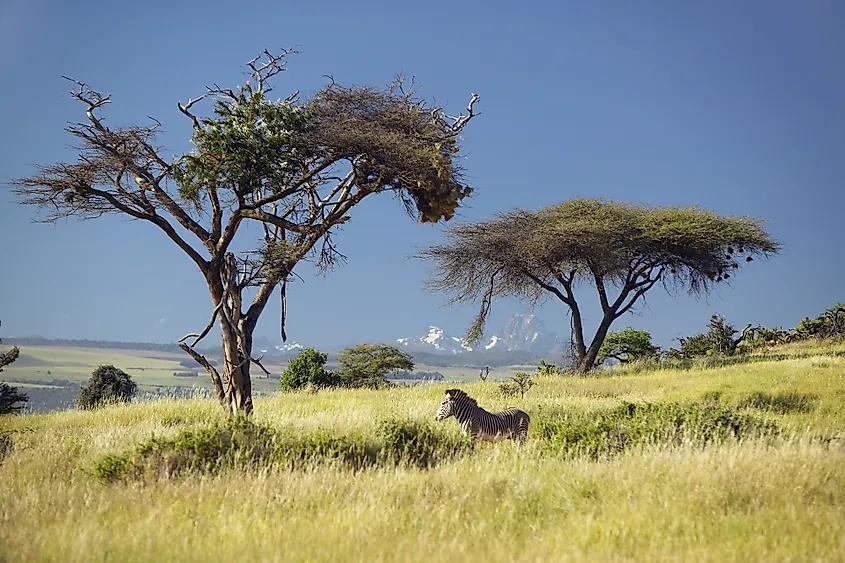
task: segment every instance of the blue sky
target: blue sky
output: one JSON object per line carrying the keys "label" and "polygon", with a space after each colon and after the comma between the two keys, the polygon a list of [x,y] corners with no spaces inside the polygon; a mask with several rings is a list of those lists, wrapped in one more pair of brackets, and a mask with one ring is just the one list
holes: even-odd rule
{"label": "blue sky", "polygon": [[[480,116],[466,129],[466,177],[478,191],[460,218],[475,221],[512,207],[535,208],[575,197],[596,197],[664,205],[697,204],[721,213],[760,216],[785,247],[780,257],[753,263],[705,301],[653,291],[646,306],[618,323],[649,329],[660,344],[669,346],[675,337],[701,331],[713,311],[742,327],[746,322],[790,326],[844,299],[843,215],[845,204],[845,4],[837,0],[791,1],[764,0],[691,2],[658,1],[532,2],[250,2],[247,9],[228,2],[47,2],[43,0],[0,1],[0,183],[34,172],[34,165],[73,158],[64,124],[84,117],[60,75],[74,76],[113,96],[105,114],[110,124],[141,122],[150,114],[165,123],[161,142],[176,153],[188,150],[190,127],[175,105],[201,93],[206,84],[236,85],[244,80],[243,64],[263,48],[300,47],[274,85],[279,96],[299,88],[305,95],[320,87],[329,73],[340,83],[385,85],[398,72],[416,76],[423,94],[459,112],[472,92],[480,93]],[[54,225],[31,224],[33,210],[17,205],[5,184],[0,190],[0,245],[5,253],[0,288],[1,336],[40,334],[49,337],[169,342],[203,326],[211,312],[202,277],[186,256],[152,226],[115,217]],[[324,347],[416,335],[433,323],[460,334],[476,314],[474,305],[444,307],[442,297],[422,289],[428,265],[404,259],[420,247],[440,238],[441,227],[415,224],[390,195],[366,200],[337,238],[350,263],[322,279],[307,265],[296,271],[306,280],[289,286],[288,339]],[[567,333],[566,307],[549,300],[535,312],[550,328]],[[274,338],[278,333],[278,302],[274,299],[256,333]],[[522,306],[516,302],[495,303],[490,327],[494,329]],[[597,322],[595,292],[586,287],[579,292],[591,327]]]}

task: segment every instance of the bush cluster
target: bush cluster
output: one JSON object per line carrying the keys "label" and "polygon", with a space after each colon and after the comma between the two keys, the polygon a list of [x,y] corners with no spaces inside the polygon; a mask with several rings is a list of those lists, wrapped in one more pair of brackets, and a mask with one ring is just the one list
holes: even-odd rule
{"label": "bush cluster", "polygon": [[738,407],[733,407],[712,401],[701,402],[659,404],[641,403],[626,403],[614,408],[588,413],[555,411],[538,413],[534,418],[532,431],[537,433],[547,449],[569,457],[580,456],[596,459],[620,453],[634,447],[658,444],[671,445],[683,443],[705,445],[730,439],[742,439],[776,435],[779,431],[775,424],[743,411]]}
{"label": "bush cluster", "polygon": [[287,469],[304,469],[320,465],[332,465],[354,470],[378,466],[404,466],[427,468],[473,449],[473,444],[469,439],[448,435],[426,423],[410,420],[389,420],[381,422],[374,437],[363,435],[339,435],[326,429],[302,434],[289,429],[278,429],[256,423],[244,417],[231,417],[204,428],[184,430],[174,437],[152,437],[128,452],[106,455],[95,464],[94,474],[103,481],[156,479],[174,477],[186,473],[218,473],[227,469],[247,470],[268,467]]}

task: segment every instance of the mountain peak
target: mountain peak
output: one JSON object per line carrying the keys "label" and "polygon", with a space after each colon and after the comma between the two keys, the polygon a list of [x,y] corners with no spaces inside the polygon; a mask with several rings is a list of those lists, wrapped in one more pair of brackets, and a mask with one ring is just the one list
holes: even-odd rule
{"label": "mountain peak", "polygon": [[[524,351],[541,354],[546,354],[556,349],[560,343],[558,336],[548,331],[543,323],[533,313],[516,313],[511,315],[506,324],[477,348],[477,352]],[[418,337],[397,338],[396,343],[409,351],[454,354],[473,351],[473,347],[467,345],[463,338],[449,335],[441,328],[435,325],[430,325],[426,333]]]}

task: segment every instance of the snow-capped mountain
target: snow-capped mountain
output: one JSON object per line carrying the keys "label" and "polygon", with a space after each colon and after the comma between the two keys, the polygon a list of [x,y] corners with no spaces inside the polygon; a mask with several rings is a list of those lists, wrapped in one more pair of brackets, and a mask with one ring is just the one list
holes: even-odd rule
{"label": "snow-capped mountain", "polygon": [[253,349],[255,353],[277,355],[297,355],[303,346],[296,342],[290,342],[278,344],[266,336],[256,336],[253,341]]}
{"label": "snow-capped mountain", "polygon": [[491,350],[524,351],[533,353],[544,354],[551,352],[562,342],[556,333],[550,332],[542,322],[532,314],[513,314],[508,321],[490,340],[484,349]]}
{"label": "snow-capped mountain", "polygon": [[430,326],[427,333],[419,337],[401,338],[397,339],[398,344],[409,351],[421,352],[450,353],[454,354],[473,350],[473,348],[466,345],[461,337],[447,336],[441,328],[434,326]]}
{"label": "snow-capped mountain", "polygon": [[282,345],[273,347],[282,355],[297,355],[303,346],[296,342],[292,342],[288,343],[283,343]]}
{"label": "snow-capped mountain", "polygon": [[492,335],[485,338],[473,348],[467,345],[462,337],[447,335],[443,329],[430,325],[428,332],[421,336],[396,339],[399,346],[410,352],[424,352],[446,354],[456,354],[475,351],[484,352],[520,351],[541,354],[547,354],[558,349],[562,341],[556,334],[548,331],[543,323],[532,314],[513,314],[507,323]]}

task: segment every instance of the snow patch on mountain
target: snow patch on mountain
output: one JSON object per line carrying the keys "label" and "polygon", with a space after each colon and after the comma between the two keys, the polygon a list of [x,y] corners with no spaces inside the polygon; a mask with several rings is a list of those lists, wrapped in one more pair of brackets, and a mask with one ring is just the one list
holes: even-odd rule
{"label": "snow patch on mountain", "polygon": [[446,335],[442,328],[433,325],[429,327],[427,334],[418,337],[398,338],[397,343],[408,350],[415,351],[424,351],[455,354],[474,349],[470,346],[466,345],[462,338]]}
{"label": "snow patch on mountain", "polygon": [[[523,351],[540,354],[547,354],[560,348],[561,342],[557,335],[547,330],[543,323],[532,314],[513,314],[507,323],[488,339],[488,343],[478,348],[479,351],[499,352],[504,351]],[[447,335],[442,328],[432,325],[425,334],[417,337],[398,338],[396,342],[402,347],[409,351],[454,354],[473,351],[473,347],[466,344],[463,338]]]}

